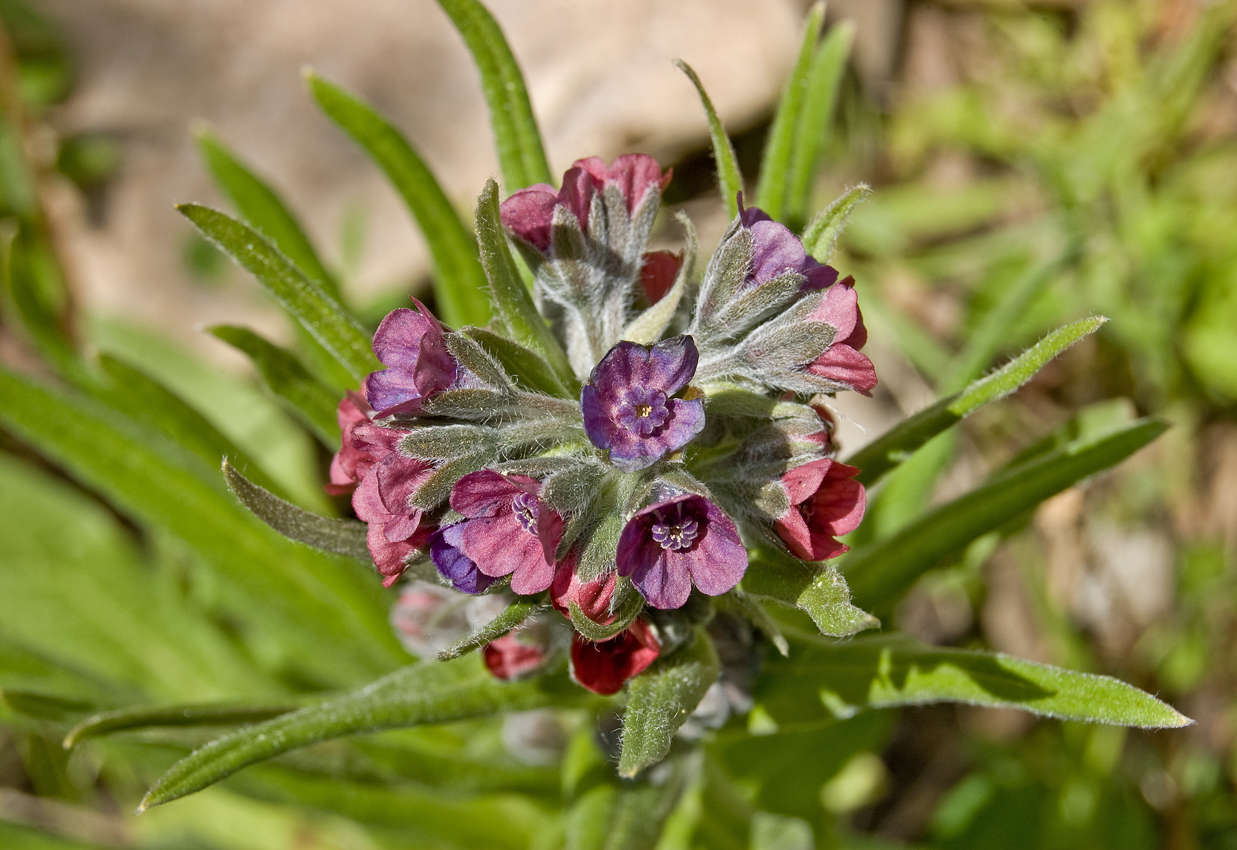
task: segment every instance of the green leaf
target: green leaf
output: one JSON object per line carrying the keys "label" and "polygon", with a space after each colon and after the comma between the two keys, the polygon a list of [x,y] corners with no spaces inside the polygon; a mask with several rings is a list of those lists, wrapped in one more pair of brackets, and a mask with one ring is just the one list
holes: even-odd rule
{"label": "green leaf", "polygon": [[220,212],[194,204],[181,204],[177,209],[198,227],[203,234],[254,276],[323,349],[351,376],[356,385],[369,373],[382,367],[370,350],[370,337],[363,327],[316,283],[310,280],[281,253],[250,227]]}
{"label": "green leaf", "polygon": [[993,653],[925,646],[905,636],[893,635],[834,642],[806,637],[803,645],[796,644],[789,659],[771,659],[766,666],[769,680],[800,692],[808,685],[816,689],[823,704],[835,715],[845,717],[863,709],[945,702],[1020,709],[1055,718],[1148,728],[1181,727],[1193,722],[1151,695],[1111,677],[1076,672]]}
{"label": "green leaf", "polygon": [[738,214],[737,195],[743,188],[743,179],[738,167],[736,154],[732,144],[698,75],[685,61],[675,60],[676,66],[686,74],[698,91],[708,121],[714,156],[717,167],[719,190],[726,208],[728,219],[733,220]]}
{"label": "green leaf", "polygon": [[248,168],[209,129],[203,128],[196,133],[198,148],[218,187],[228,196],[244,220],[264,236],[308,277],[320,285],[326,293],[336,300],[340,298],[338,283],[321,261],[297,219],[271,187]]}
{"label": "green leaf", "polygon": [[493,309],[513,339],[518,343],[542,356],[551,366],[564,386],[574,386],[574,375],[564,351],[535,305],[528,289],[520,276],[506,240],[500,217],[497,182],[490,179],[478,199],[475,222],[481,260],[488,282]]}
{"label": "green leaf", "polygon": [[818,168],[821,150],[827,138],[836,108],[840,89],[855,32],[854,22],[846,21],[831,29],[815,52],[807,76],[806,89],[794,141],[791,166],[786,178],[788,189],[786,216],[794,230],[806,218],[810,193]]}
{"label": "green leaf", "polygon": [[1159,436],[1168,425],[1155,419],[1143,419],[1104,434],[1084,438],[1000,472],[975,490],[930,512],[891,537],[851,552],[842,563],[857,603],[868,609],[886,605],[908,588],[923,573],[939,565],[942,560],[960,552],[974,540],[1003,526],[1048,498],[1087,477],[1114,466]]}
{"label": "green leaf", "polygon": [[871,191],[867,185],[861,183],[836,199],[824,210],[819,213],[804,230],[803,243],[808,254],[822,262],[828,263],[833,255],[837,243],[852,213]]}
{"label": "green leaf", "polygon": [[542,603],[521,599],[514,602],[504,611],[472,634],[450,647],[438,653],[437,660],[441,662],[452,660],[472,652],[517,628],[532,616],[548,610],[549,605]]}
{"label": "green leaf", "polygon": [[329,449],[336,450],[340,444],[341,434],[336,417],[337,396],[313,377],[292,352],[270,342],[247,328],[227,325],[218,325],[208,329],[211,334],[248,355],[251,361],[266,385],[286,411],[304,425]]}
{"label": "green leaf", "polygon": [[618,771],[620,776],[630,778],[664,758],[670,750],[673,735],[696,707],[707,689],[717,680],[720,663],[711,641],[702,632],[698,632],[692,644],[668,658],[659,660],[648,671],[630,681],[628,688],[628,704],[624,715],[620,757]]}
{"label": "green leaf", "polygon": [[0,702],[14,712],[30,718],[58,723],[70,722],[83,714],[96,710],[96,703],[91,700],[32,691],[5,689],[0,691]]}
{"label": "green leaf", "polygon": [[326,517],[310,512],[274,495],[250,481],[226,460],[222,467],[223,476],[232,492],[257,517],[288,539],[305,544],[319,550],[347,556],[369,563],[371,558],[366,541],[367,525],[359,521]]}
{"label": "green leaf", "polygon": [[481,77],[483,91],[489,110],[504,185],[508,193],[539,183],[553,183],[522,74],[498,24],[483,4],[474,0],[439,0],[439,4],[453,22],[471,53]]}
{"label": "green leaf", "polygon": [[521,711],[544,706],[571,704],[573,692],[580,692],[560,675],[508,683],[494,678],[474,656],[444,663],[430,662],[403,668],[357,691],[239,731],[210,743],[176,764],[157,781],[139,805],[140,812],[210,786],[246,766],[321,741],[352,734],[467,719],[511,711]]}
{"label": "green leaf", "polygon": [[824,17],[824,2],[817,2],[811,7],[805,27],[798,57],[784,88],[769,133],[762,159],[755,204],[777,221],[785,219],[788,183],[801,114],[808,86],[808,76]]}
{"label": "green leaf", "polygon": [[[68,299],[57,259],[36,224],[11,217],[0,220],[0,305],[12,326],[20,331],[43,357],[65,375],[74,376],[81,373],[81,361],[69,331]],[[12,202],[12,198],[5,192],[4,199]],[[0,191],[11,188],[0,184]],[[0,136],[5,129],[0,124]]]}
{"label": "green leaf", "polygon": [[823,634],[839,638],[879,626],[879,620],[851,603],[851,595],[845,580],[834,566],[808,564],[775,549],[765,548],[752,551],[748,570],[742,582],[743,592],[752,597],[771,600],[806,612]]}
{"label": "green leaf", "polygon": [[83,740],[129,731],[153,728],[211,726],[244,724],[267,720],[299,709],[301,705],[291,702],[259,705],[240,703],[196,703],[119,709],[95,714],[81,721],[68,732],[63,741],[64,749],[70,749]]}
{"label": "green leaf", "polygon": [[360,99],[311,72],[305,75],[311,94],[323,111],[363,148],[383,171],[399,193],[425,236],[434,267],[434,293],[440,317],[453,328],[468,324],[485,325],[490,317],[485,297],[487,283],[478,259],[476,242],[430,170],[407,140],[385,119]]}
{"label": "green leaf", "polygon": [[116,508],[147,529],[164,529],[194,549],[221,582],[221,598],[232,612],[243,612],[241,630],[265,637],[286,653],[277,660],[310,682],[337,687],[383,674],[406,657],[387,624],[389,600],[372,574],[357,568],[355,562],[338,560],[282,539],[234,502],[218,472],[133,420],[85,396],[67,395],[0,370],[0,421],[12,434],[110,501]]}
{"label": "green leaf", "polygon": [[1009,395],[1032,378],[1040,368],[1078,341],[1099,329],[1108,320],[1103,317],[1091,317],[1073,323],[1055,331],[1005,366],[957,393],[908,418],[847,459],[846,463],[862,470],[856,478],[866,486],[871,486],[933,437],[982,407]]}
{"label": "green leaf", "polygon": [[651,850],[658,845],[666,821],[678,803],[693,774],[698,773],[697,759],[675,758],[669,763],[669,775],[658,777],[657,782],[644,779],[634,781],[616,779],[610,764],[594,756],[589,771],[577,784],[570,807],[566,814],[566,850]]}
{"label": "green leaf", "polygon": [[[474,341],[499,362],[506,372],[519,383],[533,391],[561,398],[578,398],[578,391],[572,392],[565,387],[548,362],[539,354],[487,329],[465,326],[458,332]],[[575,386],[574,375],[569,386]]]}

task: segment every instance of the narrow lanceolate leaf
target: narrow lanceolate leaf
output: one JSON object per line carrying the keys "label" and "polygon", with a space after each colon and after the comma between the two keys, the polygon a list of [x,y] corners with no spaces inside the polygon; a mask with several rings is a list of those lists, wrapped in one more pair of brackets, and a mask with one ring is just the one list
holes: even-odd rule
{"label": "narrow lanceolate leaf", "polygon": [[743,592],[752,597],[774,601],[786,606],[798,608],[808,614],[823,634],[835,637],[845,637],[879,625],[879,620],[853,604],[847,582],[834,566],[821,566],[804,563],[782,552],[769,548],[752,551],[749,569],[742,582]]}
{"label": "narrow lanceolate leaf", "polygon": [[1112,467],[1159,436],[1168,426],[1160,420],[1144,419],[1105,434],[1084,438],[1005,470],[966,495],[932,511],[894,536],[851,553],[842,563],[857,603],[868,609],[892,602],[925,572],[939,565],[942,560],[957,554],[976,539],[1021,516],[1046,499],[1089,476]]}
{"label": "narrow lanceolate leaf", "polygon": [[371,557],[366,543],[367,525],[358,521],[325,517],[312,513],[274,495],[250,481],[226,460],[222,468],[223,475],[229,487],[241,502],[261,520],[287,538],[323,551],[344,555],[368,562]]}
{"label": "narrow lanceolate leaf", "polygon": [[158,780],[139,805],[139,812],[208,787],[246,766],[319,742],[352,734],[446,722],[546,706],[570,704],[581,692],[560,675],[508,683],[494,678],[476,658],[462,658],[455,661],[424,663],[402,669],[356,692],[249,727],[212,742],[176,764]]}
{"label": "narrow lanceolate leaf", "polygon": [[533,302],[531,294],[520,276],[506,239],[500,217],[497,182],[490,179],[478,200],[475,223],[482,265],[488,280],[493,310],[515,341],[541,355],[553,368],[560,381],[570,387],[575,380],[565,353]]}
{"label": "narrow lanceolate leaf", "polygon": [[483,4],[475,0],[439,0],[439,4],[453,22],[471,53],[479,71],[490,115],[504,185],[508,193],[538,183],[551,183],[552,179],[522,74],[498,24]]}
{"label": "narrow lanceolate leaf", "polygon": [[247,328],[219,324],[209,329],[211,334],[248,355],[265,384],[278,400],[283,408],[313,432],[328,449],[337,449],[340,443],[340,430],[336,417],[337,398],[333,392],[318,381],[305,367],[294,353],[272,343]]}
{"label": "narrow lanceolate leaf", "polygon": [[789,659],[771,659],[766,669],[770,681],[781,680],[796,688],[814,687],[825,705],[837,715],[846,716],[860,709],[947,702],[1021,709],[1054,718],[1147,728],[1183,727],[1193,722],[1156,698],[1115,678],[1071,671],[995,653],[931,647],[902,636],[881,636],[834,643],[818,638],[794,645]]}
{"label": "narrow lanceolate leaf", "polygon": [[513,603],[504,611],[488,623],[458,643],[438,653],[437,660],[441,662],[451,660],[472,652],[514,630],[531,617],[548,609],[547,604],[520,600]]}
{"label": "narrow lanceolate leaf", "polygon": [[787,176],[788,194],[786,202],[786,216],[796,228],[806,217],[811,189],[818,169],[821,151],[828,136],[855,32],[854,23],[846,21],[831,29],[813,56],[808,73],[806,90],[801,113],[796,130],[791,167]]}
{"label": "narrow lanceolate leaf", "polygon": [[825,209],[818,214],[804,230],[803,243],[808,254],[824,263],[829,262],[834,252],[837,243],[852,213],[871,191],[867,184],[859,184],[836,199]]}
{"label": "narrow lanceolate leaf", "polygon": [[619,770],[620,776],[629,778],[662,759],[669,752],[673,735],[696,707],[706,691],[718,677],[719,663],[712,641],[699,632],[691,646],[657,663],[648,671],[632,680],[628,687],[629,695],[627,709],[624,715]]}
{"label": "narrow lanceolate leaf", "polygon": [[986,405],[1006,397],[1028,381],[1047,363],[1078,341],[1099,329],[1108,320],[1103,317],[1090,317],[1058,329],[1000,369],[955,394],[908,418],[846,460],[847,464],[857,466],[861,471],[858,480],[869,487],[902,462],[930,439]]}
{"label": "narrow lanceolate leaf", "polygon": [[370,350],[371,340],[365,329],[316,283],[309,279],[278,250],[250,227],[220,212],[194,204],[182,204],[177,209],[193,222],[203,234],[254,276],[323,349],[335,359],[358,384],[369,373],[382,367]]}
{"label": "narrow lanceolate leaf", "polygon": [[198,148],[217,185],[230,199],[243,219],[262,234],[312,280],[318,283],[332,298],[340,299],[338,284],[321,261],[299,222],[283,201],[269,185],[255,174],[209,130],[202,129],[197,135]]}
{"label": "narrow lanceolate leaf", "polygon": [[227,703],[204,703],[128,708],[94,714],[75,725],[63,739],[64,749],[70,749],[83,740],[128,731],[161,727],[181,727],[231,725],[264,721],[296,710],[302,706],[292,702],[262,705]]}
{"label": "narrow lanceolate leaf", "polygon": [[794,146],[808,85],[808,76],[824,17],[824,2],[818,2],[812,6],[805,27],[801,47],[795,64],[786,83],[773,120],[762,159],[755,204],[779,222],[785,217],[789,175],[794,155]]}
{"label": "narrow lanceolate leaf", "polygon": [[687,63],[676,59],[675,65],[686,74],[696,88],[701,99],[709,125],[714,156],[717,167],[719,190],[726,207],[728,218],[733,220],[738,214],[737,195],[743,188],[742,177],[737,164],[737,157],[732,144],[701,81],[695,71]]}
{"label": "narrow lanceolate leaf", "polygon": [[390,123],[363,101],[310,72],[306,77],[312,95],[324,112],[363,148],[385,173],[416,220],[427,242],[434,267],[434,291],[441,318],[452,328],[467,324],[485,325],[489,317],[485,295],[486,281],[478,259],[475,241],[432,173],[412,146]]}
{"label": "narrow lanceolate leaf", "polygon": [[295,546],[274,533],[234,502],[214,464],[209,467],[142,423],[88,397],[65,394],[0,369],[0,422],[8,431],[101,496],[144,528],[165,530],[195,551],[225,589],[227,610],[243,617],[245,627],[265,639],[298,648],[285,662],[300,675],[328,687],[342,687],[387,672],[404,656],[387,623],[388,600],[373,577],[313,550]]}

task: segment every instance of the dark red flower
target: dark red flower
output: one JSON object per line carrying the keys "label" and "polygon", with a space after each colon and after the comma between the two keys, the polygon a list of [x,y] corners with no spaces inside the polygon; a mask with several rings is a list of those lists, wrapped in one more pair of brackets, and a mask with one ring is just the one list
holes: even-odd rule
{"label": "dark red flower", "polygon": [[652,629],[646,621],[639,617],[626,630],[612,639],[597,643],[589,642],[576,632],[573,636],[571,650],[571,672],[575,681],[588,690],[603,695],[611,695],[618,692],[626,681],[647,669],[660,655],[660,645]]}
{"label": "dark red flower", "polygon": [[836,538],[857,528],[864,514],[866,499],[863,486],[852,478],[860,472],[857,468],[826,458],[813,461],[791,469],[782,476],[781,482],[790,501],[790,507],[775,522],[775,529],[792,553],[803,560],[818,561],[836,557],[850,549]]}

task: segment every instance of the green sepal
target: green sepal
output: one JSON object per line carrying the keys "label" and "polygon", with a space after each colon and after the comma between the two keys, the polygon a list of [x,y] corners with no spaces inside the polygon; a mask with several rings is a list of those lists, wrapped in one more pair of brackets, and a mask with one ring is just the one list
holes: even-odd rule
{"label": "green sepal", "polygon": [[869,186],[861,183],[845,192],[812,219],[804,231],[802,240],[807,253],[822,263],[830,262],[838,241],[851,215],[871,191]]}
{"label": "green sepal", "polygon": [[577,385],[573,375],[571,384],[565,386],[548,362],[539,354],[490,330],[466,325],[457,331],[475,342],[500,363],[507,373],[517,382],[531,390],[560,398],[576,398],[579,390],[571,391],[566,387]]}
{"label": "green sepal", "polygon": [[823,634],[835,637],[845,637],[879,625],[879,620],[851,602],[851,594],[845,579],[833,565],[808,564],[778,550],[767,547],[752,551],[748,570],[740,586],[744,594],[760,599],[766,599],[801,610],[808,614]]}

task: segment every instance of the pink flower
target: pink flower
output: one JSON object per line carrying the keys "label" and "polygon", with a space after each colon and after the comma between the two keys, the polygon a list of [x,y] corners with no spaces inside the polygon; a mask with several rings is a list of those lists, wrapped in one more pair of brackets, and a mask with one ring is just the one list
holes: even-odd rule
{"label": "pink flower", "polygon": [[395,450],[401,437],[406,434],[407,430],[385,428],[372,423],[373,411],[362,393],[350,391],[339,403],[337,411],[337,420],[341,429],[341,447],[332,460],[330,467],[330,482],[324,488],[330,495],[344,495],[352,492],[373,466]]}
{"label": "pink flower", "polygon": [[852,531],[859,525],[864,513],[866,501],[864,487],[852,478],[860,472],[857,468],[826,458],[813,461],[791,469],[782,476],[781,482],[790,501],[790,507],[774,522],[775,530],[795,556],[808,561],[820,561],[839,556],[850,549],[836,538]]}
{"label": "pink flower", "polygon": [[357,516],[368,524],[367,544],[379,573],[384,576],[383,586],[390,586],[404,573],[408,556],[425,545],[434,528],[423,522],[423,511],[411,505],[411,499],[433,472],[433,466],[427,462],[392,451],[380,462],[373,466],[354,492],[351,503]]}
{"label": "pink flower", "polygon": [[576,682],[590,691],[603,695],[611,695],[618,692],[626,681],[647,669],[660,655],[660,645],[652,629],[644,619],[638,618],[624,632],[609,640],[597,643],[589,642],[577,633],[573,634],[571,650],[571,674]]}
{"label": "pink flower", "polygon": [[550,599],[555,608],[565,615],[570,616],[569,605],[574,602],[588,619],[600,625],[608,625],[615,621],[615,614],[609,609],[616,586],[618,575],[613,571],[586,581],[581,581],[576,572],[574,563],[569,561],[559,566],[550,589]]}
{"label": "pink flower", "polygon": [[503,680],[512,680],[522,678],[538,671],[543,665],[547,657],[546,648],[533,641],[524,638],[523,632],[514,632],[503,636],[487,644],[483,650],[483,660],[492,675]]}
{"label": "pink flower", "polygon": [[836,330],[834,340],[829,347],[814,360],[803,367],[805,371],[868,395],[878,382],[871,360],[859,351],[867,341],[867,334],[858,305],[853,277],[848,277],[827,289],[823,300],[810,317],[810,321],[821,322],[833,326]]}

